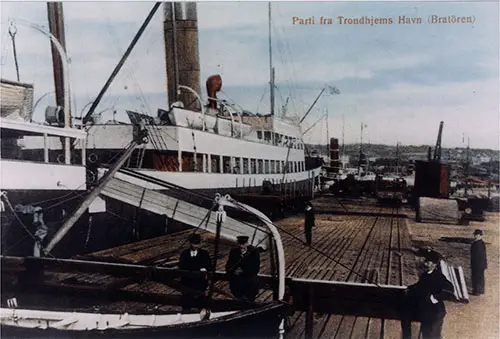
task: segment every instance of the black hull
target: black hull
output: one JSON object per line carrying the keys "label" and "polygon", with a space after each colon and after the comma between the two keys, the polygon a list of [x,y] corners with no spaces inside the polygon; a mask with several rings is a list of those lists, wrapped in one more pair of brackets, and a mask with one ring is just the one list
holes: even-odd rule
{"label": "black hull", "polygon": [[272,338],[277,338],[279,334],[279,325],[288,308],[286,304],[279,302],[275,302],[268,305],[256,309],[239,312],[235,314],[216,319],[188,324],[183,324],[167,326],[137,329],[121,330],[117,329],[103,330],[75,331],[51,329],[31,329],[9,326],[1,326],[1,338],[80,338],[84,339],[101,338],[146,338],[150,339],[181,338],[198,338],[202,339],[223,338],[245,338],[250,339],[257,338],[261,339]]}
{"label": "black hull", "polygon": [[[84,198],[85,194],[84,190],[73,191],[69,190],[6,190],[7,197],[13,209],[19,204],[27,206],[29,205],[42,207],[43,211],[43,218],[49,229],[46,239],[50,238],[62,223],[64,216],[76,209]],[[10,207],[5,203],[5,209],[1,214],[1,223],[2,227],[1,238],[1,243],[2,255],[21,256],[29,256],[33,255],[34,241],[23,226],[27,228],[31,234],[35,234],[36,228],[33,224],[33,214],[14,213]]]}
{"label": "black hull", "polygon": [[[106,198],[106,213],[84,214],[70,231],[54,249],[52,253],[55,257],[68,258],[74,256],[98,251],[164,235],[168,233],[174,233],[190,227],[168,219],[168,229],[167,231],[165,217],[146,211],[137,208],[117,200]],[[229,194],[240,202],[245,203],[258,209],[273,219],[282,217],[286,210],[301,211],[304,201],[311,199],[311,180],[305,180],[282,186],[270,184],[265,186],[220,188],[208,189],[194,189],[189,191],[206,196],[204,197],[170,191],[168,194],[206,208],[210,208],[216,194]],[[21,204],[27,205],[32,204],[44,208],[44,220],[50,230],[44,242],[52,238],[62,224],[64,216],[75,210],[86,195],[81,191],[68,195],[68,191],[9,191],[8,196],[12,205]],[[33,255],[34,242],[10,210],[6,206],[6,212],[2,213],[2,254],[13,256],[29,256]],[[34,234],[35,228],[32,224],[32,216],[19,214],[22,223]]]}

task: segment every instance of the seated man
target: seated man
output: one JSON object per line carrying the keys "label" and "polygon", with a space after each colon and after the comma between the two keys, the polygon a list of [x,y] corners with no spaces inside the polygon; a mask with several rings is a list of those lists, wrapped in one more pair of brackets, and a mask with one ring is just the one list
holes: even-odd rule
{"label": "seated man", "polygon": [[259,290],[257,273],[258,274],[260,270],[260,258],[259,249],[247,244],[248,242],[249,236],[238,236],[237,239],[239,246],[231,249],[228,260],[226,264],[226,271],[229,276],[230,288],[233,295],[237,298],[246,301],[253,302]]}

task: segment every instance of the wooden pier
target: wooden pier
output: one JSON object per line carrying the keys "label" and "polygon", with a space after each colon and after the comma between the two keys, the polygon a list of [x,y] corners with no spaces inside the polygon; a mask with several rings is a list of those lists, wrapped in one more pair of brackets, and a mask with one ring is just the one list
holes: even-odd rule
{"label": "wooden pier", "polygon": [[[312,279],[357,282],[375,281],[380,284],[407,286],[417,280],[415,256],[410,251],[411,243],[405,216],[399,209],[343,203],[352,215],[342,215],[342,209],[328,198],[319,198],[314,205],[317,211],[317,225],[313,230],[313,245],[326,253],[336,260],[329,260],[308,248],[304,248],[297,252],[293,250],[294,245],[289,243],[285,247],[288,254],[288,274],[293,276]],[[315,314],[313,319],[306,319],[306,312],[300,312],[294,316],[289,334],[290,338],[398,338],[401,334],[399,321],[345,315],[325,314]],[[297,233],[301,232],[302,220],[298,217],[294,229]],[[313,321],[312,333],[306,333],[308,321]]]}
{"label": "wooden pier", "polygon": [[[411,243],[404,211],[394,208],[377,206],[372,203],[352,202],[345,201],[341,204],[331,196],[318,197],[313,203],[316,210],[316,225],[313,229],[312,249],[304,243],[303,215],[286,218],[276,223],[280,228],[285,251],[287,277],[328,281],[406,286],[417,280],[415,255],[410,251]],[[81,298],[81,308],[93,307],[101,312],[125,312],[132,313],[180,311],[180,307],[166,306],[164,302],[180,299],[179,291],[154,279],[149,279],[147,274],[139,273],[131,277],[119,277],[104,269],[98,273],[55,269],[44,272],[45,291],[60,295],[66,289],[73,299]],[[401,336],[400,321],[365,317],[341,313],[322,313],[308,312],[302,307],[288,319],[287,338],[396,338]],[[181,251],[189,245],[186,240],[192,229],[182,232],[88,254],[74,259],[163,267],[175,267]],[[230,301],[231,297],[227,281],[221,279],[215,283],[214,299]],[[223,272],[229,249],[233,244],[228,241],[221,241],[217,269]],[[271,256],[261,253],[261,275],[271,275]],[[329,303],[339,303],[339,309],[343,309],[342,304],[356,303],[362,296],[345,295],[337,300],[328,300]],[[214,235],[201,231],[203,240],[202,246],[213,253]],[[272,289],[261,289],[258,301],[265,301],[273,298]],[[93,295],[94,299],[85,303],[87,295]],[[129,301],[119,301],[125,294]],[[314,311],[322,308],[320,304]],[[336,308],[329,305],[326,309]]]}

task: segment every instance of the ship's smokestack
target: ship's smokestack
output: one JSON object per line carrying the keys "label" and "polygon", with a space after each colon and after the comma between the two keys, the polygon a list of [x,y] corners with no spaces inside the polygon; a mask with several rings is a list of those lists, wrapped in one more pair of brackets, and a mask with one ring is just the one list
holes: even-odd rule
{"label": "ship's smokestack", "polygon": [[330,141],[330,163],[331,171],[334,173],[339,173],[340,168],[339,151],[339,142],[337,138],[331,138]]}
{"label": "ship's smokestack", "polygon": [[209,98],[209,107],[213,109],[217,109],[217,101],[213,99],[217,99],[216,93],[220,91],[222,86],[222,80],[221,76],[217,74],[218,75],[213,75],[209,77],[208,78],[206,82],[207,94]]}
{"label": "ship's smokestack", "polygon": [[183,101],[184,107],[192,109],[200,109],[200,104],[194,94],[182,88],[179,95],[178,89],[178,85],[188,86],[200,94],[200,74],[198,43],[197,14],[196,2],[166,2],[164,5],[164,33],[166,57],[167,79],[167,87],[169,106],[176,101]]}

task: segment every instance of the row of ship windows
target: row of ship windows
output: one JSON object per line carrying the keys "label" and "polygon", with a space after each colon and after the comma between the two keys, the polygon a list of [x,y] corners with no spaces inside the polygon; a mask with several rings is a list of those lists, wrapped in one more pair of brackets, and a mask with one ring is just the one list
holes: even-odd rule
{"label": "row of ship windows", "polygon": [[277,146],[286,147],[290,147],[294,149],[303,149],[303,145],[299,139],[290,137],[276,133],[271,132],[267,131],[257,131],[257,137],[260,141]]}
{"label": "row of ship windows", "polygon": [[171,156],[157,156],[154,167],[159,170],[190,172],[225,173],[240,174],[273,174],[301,172],[305,170],[305,165],[304,161],[289,161],[286,163],[282,160],[273,160],[235,157],[203,154],[196,154],[196,156],[192,153],[186,152],[182,152],[182,159],[181,166],[178,166],[178,160]]}

